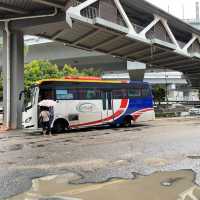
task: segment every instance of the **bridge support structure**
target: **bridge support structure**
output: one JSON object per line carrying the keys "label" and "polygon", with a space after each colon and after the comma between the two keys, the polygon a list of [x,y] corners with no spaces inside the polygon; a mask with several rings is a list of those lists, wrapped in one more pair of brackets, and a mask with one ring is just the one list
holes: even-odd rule
{"label": "bridge support structure", "polygon": [[146,68],[146,64],[137,62],[133,62],[127,61],[127,70],[129,74],[130,80],[133,81],[142,81],[144,80],[144,76]]}
{"label": "bridge support structure", "polygon": [[21,128],[22,126],[22,110],[23,104],[22,100],[19,100],[19,96],[20,92],[24,90],[24,41],[23,34],[24,33],[15,31],[16,32],[10,32],[8,28],[8,24],[7,26],[3,31],[3,99],[4,121],[4,126],[8,129],[14,129]]}

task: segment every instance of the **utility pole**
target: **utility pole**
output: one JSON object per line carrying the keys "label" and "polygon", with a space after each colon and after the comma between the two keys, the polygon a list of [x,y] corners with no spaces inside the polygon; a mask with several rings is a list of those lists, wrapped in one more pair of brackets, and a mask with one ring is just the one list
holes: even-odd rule
{"label": "utility pole", "polygon": [[165,88],[166,86],[165,91],[166,100],[167,106],[167,110],[168,108],[168,102],[169,104],[168,99],[168,88],[167,77],[168,79],[167,73],[167,69],[165,69]]}
{"label": "utility pole", "polygon": [[185,11],[184,4],[182,4],[182,18],[184,21],[185,17]]}
{"label": "utility pole", "polygon": [[199,12],[199,2],[196,2],[196,20],[198,23],[200,19]]}

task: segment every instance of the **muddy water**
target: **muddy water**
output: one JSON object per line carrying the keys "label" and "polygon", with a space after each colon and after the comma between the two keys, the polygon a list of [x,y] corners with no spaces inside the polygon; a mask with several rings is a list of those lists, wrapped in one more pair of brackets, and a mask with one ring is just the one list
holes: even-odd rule
{"label": "muddy water", "polygon": [[193,181],[194,179],[194,173],[191,171],[186,171],[184,170],[176,172],[162,172],[156,173],[150,176],[139,176],[136,180],[132,180],[114,179],[105,183],[95,184],[85,184],[77,185],[69,184],[69,181],[76,180],[80,177],[58,176],[52,176],[39,179],[33,181],[33,186],[29,191],[25,193],[9,199],[10,200],[61,200],[63,199],[74,200],[78,199],[87,200],[142,200],[195,200],[200,199],[200,188],[194,185]]}

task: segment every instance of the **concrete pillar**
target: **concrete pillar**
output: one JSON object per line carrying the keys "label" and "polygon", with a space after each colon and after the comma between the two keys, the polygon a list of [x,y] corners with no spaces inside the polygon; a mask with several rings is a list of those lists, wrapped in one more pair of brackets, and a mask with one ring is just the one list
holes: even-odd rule
{"label": "concrete pillar", "polygon": [[[3,97],[4,119],[4,124],[10,129],[14,129],[21,128],[22,120],[22,110],[23,102],[19,100],[19,97],[20,91],[24,90],[24,44],[23,33],[19,32],[12,32],[9,38],[6,31],[3,31],[3,88],[4,92],[3,93],[4,97]],[[9,71],[9,66],[10,68],[10,73],[8,73]],[[9,76],[8,74],[10,74],[10,78]],[[9,61],[8,59],[9,56]]]}
{"label": "concrete pillar", "polygon": [[144,80],[144,76],[146,68],[146,64],[137,62],[133,62],[127,61],[127,69],[129,73],[130,79],[130,80],[135,81],[142,81]]}

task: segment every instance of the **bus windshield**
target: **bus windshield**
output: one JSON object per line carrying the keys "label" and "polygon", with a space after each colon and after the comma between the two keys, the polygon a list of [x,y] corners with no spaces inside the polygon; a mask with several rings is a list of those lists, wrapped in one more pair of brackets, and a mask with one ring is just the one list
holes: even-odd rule
{"label": "bus windshield", "polygon": [[36,87],[32,87],[28,90],[29,91],[25,93],[25,98],[24,103],[25,101],[24,105],[25,103],[25,108],[26,110],[32,108],[32,107],[35,103],[36,93],[37,90]]}

